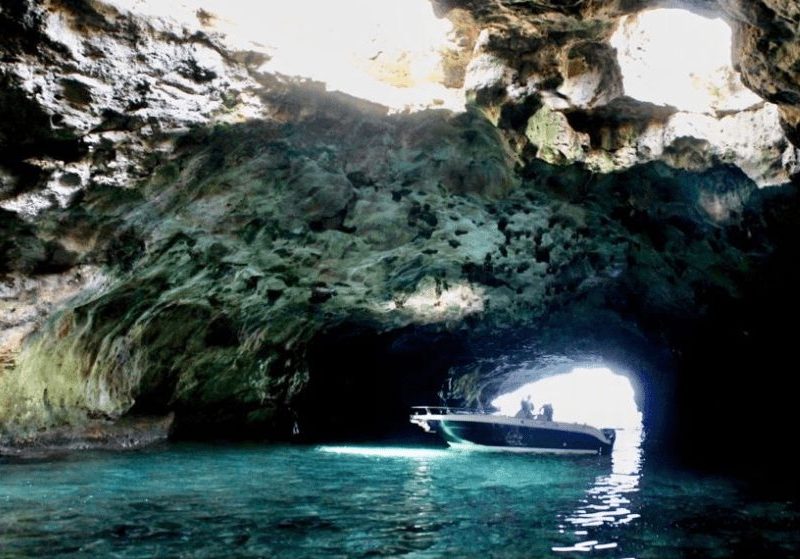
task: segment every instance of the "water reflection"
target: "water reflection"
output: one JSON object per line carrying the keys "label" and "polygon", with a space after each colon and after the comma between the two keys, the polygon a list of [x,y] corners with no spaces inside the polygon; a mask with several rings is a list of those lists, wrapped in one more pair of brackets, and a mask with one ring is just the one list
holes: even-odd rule
{"label": "water reflection", "polygon": [[436,448],[415,448],[366,446],[350,445],[348,446],[321,446],[317,448],[322,452],[338,454],[387,458],[399,458],[422,459],[440,458],[449,456],[448,450]]}
{"label": "water reflection", "polygon": [[178,445],[154,451],[120,454],[87,453],[72,461],[0,465],[0,556],[139,557],[519,557],[798,557],[798,513],[793,504],[754,501],[744,498],[732,481],[653,467],[642,458],[640,431],[620,431],[613,456],[577,458],[453,452],[435,449],[351,449],[342,453],[317,447]]}
{"label": "water reflection", "polygon": [[412,511],[412,517],[408,519],[402,529],[402,535],[403,543],[411,549],[420,550],[428,549],[436,543],[437,535],[443,525],[442,518],[432,491],[433,483],[431,464],[426,461],[421,461],[416,464],[412,464],[410,474],[404,482],[402,492],[407,510]]}
{"label": "water reflection", "polygon": [[628,524],[640,517],[635,497],[639,490],[641,478],[643,432],[641,428],[619,431],[614,451],[611,458],[611,473],[597,476],[576,508],[568,514],[559,515],[559,533],[573,536],[574,541],[567,545],[554,546],[552,550],[558,552],[584,552],[617,548],[618,543],[612,540],[618,539],[615,528]]}

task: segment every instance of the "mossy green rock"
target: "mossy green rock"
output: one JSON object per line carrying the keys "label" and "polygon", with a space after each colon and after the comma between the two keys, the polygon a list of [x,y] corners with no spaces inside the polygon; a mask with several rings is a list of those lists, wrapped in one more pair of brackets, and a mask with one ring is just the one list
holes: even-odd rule
{"label": "mossy green rock", "polygon": [[[616,307],[621,290],[651,313],[685,317],[698,312],[697,280],[733,297],[747,254],[726,243],[714,248],[696,232],[720,228],[698,202],[700,194],[725,182],[725,191],[751,192],[752,183],[727,171],[689,180],[690,175],[655,165],[599,179],[579,168],[558,169],[541,164],[519,169],[498,130],[476,113],[457,115],[439,111],[383,117],[346,104],[331,103],[324,112],[288,125],[259,122],[194,131],[184,138],[133,198],[100,189],[77,206],[43,219],[39,227],[65,231],[82,230],[88,220],[126,233],[100,244],[96,254],[118,255],[108,262],[108,282],[72,301],[29,339],[14,368],[0,375],[0,424],[7,436],[101,417],[176,412],[178,424],[250,426],[267,434],[288,435],[309,380],[309,348],[319,334],[341,325],[355,325],[378,333],[421,327],[455,334],[476,347],[502,332],[515,332],[578,308],[584,321]],[[684,226],[663,229],[668,220],[684,220]],[[593,180],[591,196],[582,191]]]}

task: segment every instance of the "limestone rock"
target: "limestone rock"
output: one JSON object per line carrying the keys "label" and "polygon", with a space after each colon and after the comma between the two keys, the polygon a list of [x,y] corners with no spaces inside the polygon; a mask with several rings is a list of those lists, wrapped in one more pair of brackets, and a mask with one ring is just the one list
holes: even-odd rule
{"label": "limestone rock", "polygon": [[566,116],[562,113],[551,110],[545,105],[529,119],[525,134],[528,139],[537,149],[537,157],[549,163],[557,164],[583,161],[590,146],[589,135],[574,131],[570,126]]}
{"label": "limestone rock", "polygon": [[[584,157],[583,141],[575,136],[586,131],[560,122],[550,126],[562,130],[550,148],[533,142],[532,148],[549,162],[585,161],[601,173],[656,159],[682,167],[707,168],[712,160],[735,164],[763,187],[788,182],[794,168],[784,168],[780,162],[791,142],[797,145],[798,114],[795,108],[800,99],[796,91],[800,78],[793,69],[800,54],[796,7],[790,2],[748,2],[733,0],[684,3],[705,17],[724,17],[734,29],[734,64],[742,79],[730,68],[721,70],[722,89],[709,92],[716,97],[714,123],[702,116],[696,119],[706,123],[687,134],[688,141],[673,142],[676,127],[685,128],[683,116],[662,128],[663,119],[650,120],[653,126],[630,130],[628,122],[639,121],[646,104],[630,102],[625,96],[622,77],[610,39],[618,25],[627,26],[635,13],[665,4],[657,1],[633,4],[618,1],[570,3],[568,7],[558,3],[455,0],[436,0],[443,13],[456,8],[470,13],[481,31],[473,60],[467,73],[469,98],[501,126],[525,134],[525,123],[537,113],[541,118],[541,103],[568,116],[571,122],[576,118],[593,120],[593,128],[609,128],[611,134],[629,136],[623,149],[611,149],[594,142],[592,155]],[[746,137],[747,146],[730,146],[732,136]],[[761,100],[743,86],[742,82],[760,96]],[[740,134],[741,126],[753,133]]]}
{"label": "limestone rock", "polygon": [[[795,11],[788,2],[708,2],[705,11],[724,10],[736,23],[738,61],[744,82],[767,102],[699,117],[626,97],[608,41],[620,17],[655,3],[587,2],[436,1],[458,24],[462,47],[453,51],[446,81],[455,89],[462,82],[471,104],[465,112],[434,110],[390,114],[389,107],[326,89],[326,84],[269,73],[266,54],[236,48],[204,27],[208,14],[190,25],[127,11],[118,3],[24,1],[0,10],[0,118],[0,366],[0,431],[17,441],[43,430],[70,434],[125,418],[175,413],[176,433],[253,432],[261,436],[288,437],[297,421],[339,424],[315,406],[333,400],[331,414],[382,391],[392,395],[387,414],[405,420],[405,406],[422,393],[433,398],[448,377],[468,387],[460,394],[470,402],[496,387],[497,377],[479,366],[513,349],[588,350],[606,344],[649,365],[670,363],[712,336],[739,341],[774,300],[763,285],[791,297],[797,196],[790,186],[757,190],[795,178],[799,167],[792,129],[798,103],[794,96]],[[745,318],[726,320],[729,307]]]}

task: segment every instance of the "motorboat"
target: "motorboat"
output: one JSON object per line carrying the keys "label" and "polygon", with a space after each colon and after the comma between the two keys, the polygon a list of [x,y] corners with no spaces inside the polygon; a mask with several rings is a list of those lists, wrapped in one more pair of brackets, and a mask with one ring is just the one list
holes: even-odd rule
{"label": "motorboat", "polygon": [[536,415],[530,414],[524,417],[512,417],[475,409],[425,406],[412,407],[410,421],[427,432],[441,436],[451,447],[464,450],[483,450],[528,453],[586,455],[595,454],[605,455],[611,453],[616,437],[615,429],[608,428],[601,429],[585,424],[552,421],[552,411]]}

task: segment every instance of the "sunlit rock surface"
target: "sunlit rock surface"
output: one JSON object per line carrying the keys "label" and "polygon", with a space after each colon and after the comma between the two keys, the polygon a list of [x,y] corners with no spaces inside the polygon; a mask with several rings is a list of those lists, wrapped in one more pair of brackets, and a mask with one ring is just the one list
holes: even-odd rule
{"label": "sunlit rock surface", "polygon": [[[709,168],[719,163],[736,165],[760,186],[782,185],[798,172],[795,133],[795,86],[784,68],[788,58],[796,60],[797,29],[776,13],[774,22],[768,9],[791,11],[787,6],[769,7],[749,2],[642,2],[634,6],[621,2],[576,2],[565,6],[556,2],[472,2],[468,0],[436,0],[443,14],[453,9],[469,11],[480,31],[473,60],[467,68],[466,93],[497,125],[513,134],[517,149],[531,151],[549,163],[583,162],[598,173],[622,169],[655,159],[679,168]],[[780,56],[772,55],[770,40],[780,49]],[[529,134],[531,126],[550,134]]]}
{"label": "sunlit rock surface", "polygon": [[[250,35],[235,36],[230,7],[188,3],[168,14],[162,4],[117,2],[14,2],[0,11],[0,206],[0,438],[30,444],[32,434],[52,429],[69,441],[120,419],[174,414],[177,436],[252,435],[287,438],[295,431],[333,438],[366,429],[377,435],[406,422],[406,405],[434,400],[446,388],[464,403],[486,402],[503,378],[497,359],[517,352],[591,353],[626,362],[645,386],[644,419],[652,422],[663,399],[679,394],[687,417],[713,427],[699,405],[714,390],[701,379],[726,378],[726,398],[736,407],[747,396],[731,372],[787,333],[773,329],[772,311],[793,309],[797,204],[794,186],[784,184],[797,174],[797,153],[792,144],[793,81],[780,71],[790,61],[794,34],[768,12],[731,1],[718,8],[732,23],[740,79],[764,100],[699,114],[628,97],[611,38],[626,10],[619,3],[435,2],[442,19],[424,20],[434,39],[386,52],[369,41],[384,35],[372,29],[356,51],[356,73],[377,82],[390,101],[290,72],[286,51]],[[783,54],[774,60],[757,38],[782,37]],[[412,63],[433,51],[429,66]],[[701,365],[717,375],[692,375]],[[375,417],[367,427],[357,417]]]}

